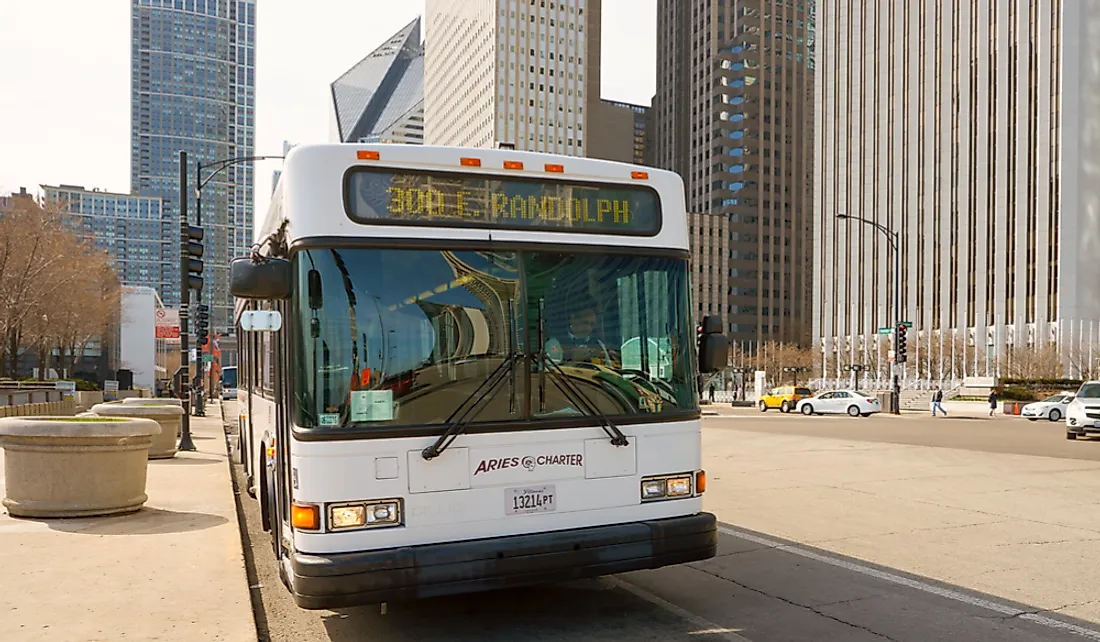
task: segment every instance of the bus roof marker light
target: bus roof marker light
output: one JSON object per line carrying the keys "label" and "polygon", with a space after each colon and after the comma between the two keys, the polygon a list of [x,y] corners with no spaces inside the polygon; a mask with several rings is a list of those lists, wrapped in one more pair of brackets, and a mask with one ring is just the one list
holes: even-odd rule
{"label": "bus roof marker light", "polygon": [[642,171],[632,171],[630,176],[634,179],[641,180],[647,180],[649,176],[648,172]]}
{"label": "bus roof marker light", "polygon": [[509,161],[505,160],[503,164],[504,169],[517,170],[523,170],[524,168],[523,162],[519,161]]}
{"label": "bus roof marker light", "polygon": [[468,167],[481,167],[481,160],[477,158],[464,157],[460,159],[460,165]]}
{"label": "bus roof marker light", "polygon": [[378,151],[368,150],[357,150],[357,156],[358,160],[380,160],[380,154]]}
{"label": "bus roof marker light", "polygon": [[545,172],[556,173],[563,173],[564,169],[563,165],[559,164],[545,164]]}

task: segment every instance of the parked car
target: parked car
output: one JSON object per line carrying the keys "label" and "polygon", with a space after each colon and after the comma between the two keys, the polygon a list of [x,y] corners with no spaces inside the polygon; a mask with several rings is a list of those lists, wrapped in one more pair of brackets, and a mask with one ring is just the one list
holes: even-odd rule
{"label": "parked car", "polygon": [[784,412],[791,412],[795,407],[798,401],[804,398],[812,396],[813,392],[809,388],[793,386],[782,386],[773,389],[759,400],[758,405],[761,412],[765,412],[771,408],[777,408]]}
{"label": "parked car", "polygon": [[1085,436],[1091,433],[1100,433],[1100,381],[1086,381],[1079,388],[1073,399],[1066,408],[1066,439],[1075,439],[1079,436]]}
{"label": "parked car", "polygon": [[867,417],[872,414],[881,412],[881,404],[877,398],[866,393],[852,390],[830,390],[828,391],[821,391],[811,398],[803,399],[797,403],[796,409],[804,415],[845,414],[854,417],[860,416]]}
{"label": "parked car", "polygon": [[1047,419],[1053,422],[1059,421],[1066,416],[1066,409],[1075,396],[1073,392],[1063,391],[1037,402],[1029,403],[1022,408],[1021,415],[1031,421],[1036,421],[1040,419]]}

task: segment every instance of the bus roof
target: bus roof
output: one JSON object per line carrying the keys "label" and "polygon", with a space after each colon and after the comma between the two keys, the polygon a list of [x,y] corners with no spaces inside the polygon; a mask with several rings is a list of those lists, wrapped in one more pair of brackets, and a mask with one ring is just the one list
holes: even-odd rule
{"label": "bus roof", "polygon": [[[286,243],[291,248],[305,239],[368,237],[374,239],[426,238],[439,239],[444,228],[446,238],[463,241],[491,241],[618,246],[689,250],[683,180],[674,172],[618,162],[541,153],[493,149],[400,145],[340,143],[297,146],[288,153],[278,185],[259,236],[263,238],[285,224]],[[626,188],[647,187],[655,191],[660,200],[660,230],[647,236],[589,232],[565,232],[525,229],[510,229],[377,224],[369,225],[351,219],[345,208],[345,176],[356,167],[501,176],[506,179],[529,179],[586,183],[619,184]],[[514,168],[521,162],[524,169],[504,169],[505,160]],[[560,166],[559,171],[545,171],[548,165]]]}

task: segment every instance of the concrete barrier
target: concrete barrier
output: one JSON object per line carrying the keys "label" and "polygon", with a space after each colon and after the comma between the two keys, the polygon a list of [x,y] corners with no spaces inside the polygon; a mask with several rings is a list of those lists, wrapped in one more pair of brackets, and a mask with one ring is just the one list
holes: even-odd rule
{"label": "concrete barrier", "polygon": [[153,420],[97,417],[0,418],[0,445],[5,451],[5,497],[2,502],[11,515],[23,517],[77,517],[126,513],[139,510],[146,501],[147,457],[153,437],[160,433],[160,425]]}

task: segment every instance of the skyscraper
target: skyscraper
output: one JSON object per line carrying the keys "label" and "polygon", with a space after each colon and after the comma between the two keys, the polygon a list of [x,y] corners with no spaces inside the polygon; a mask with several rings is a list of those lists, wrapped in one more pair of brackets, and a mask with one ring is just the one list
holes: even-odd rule
{"label": "skyscraper", "polygon": [[511,143],[516,149],[582,156],[589,155],[589,133],[599,100],[601,0],[426,0],[425,141],[429,144],[495,148],[500,143]]}
{"label": "skyscraper", "polygon": [[645,164],[647,156],[647,126],[649,107],[616,101],[601,100],[595,115],[589,157],[639,164]]}
{"label": "skyscraper", "polygon": [[[1098,213],[1100,149],[1091,135],[1100,125],[1095,101],[1100,85],[1094,66],[1100,47],[1090,30],[1100,19],[1100,6],[1077,0],[999,0],[995,2],[904,3],[882,0],[877,2],[824,4],[820,24],[817,122],[815,272],[821,277],[815,289],[814,336],[832,359],[825,375],[834,376],[841,364],[857,359],[879,364],[880,372],[888,370],[888,344],[875,331],[899,320],[914,324],[907,334],[907,377],[933,380],[1004,374],[1015,350],[1056,345],[1070,375],[1080,375],[1093,345],[1100,345],[1100,217]],[[895,310],[895,265],[886,236],[870,225],[836,218],[838,214],[861,217],[900,235],[901,314]]]}
{"label": "skyscraper", "polygon": [[424,51],[420,38],[420,21],[418,17],[356,64],[331,84],[332,138],[338,142],[367,142],[424,144]]}
{"label": "skyscraper", "polygon": [[[131,190],[140,195],[158,197],[165,201],[158,238],[178,238],[179,208],[179,150],[189,153],[189,181],[194,181],[195,163],[252,156],[254,145],[256,0],[132,0],[131,29]],[[251,163],[232,165],[212,179],[202,192],[206,284],[203,301],[210,303],[213,330],[226,329],[232,317],[228,283],[228,263],[231,257],[245,254],[252,243],[253,168]],[[168,307],[179,305],[179,244],[168,244],[169,253],[160,281],[171,286],[159,295]]]}
{"label": "skyscraper", "polygon": [[[76,235],[93,243],[96,248],[106,251],[112,258],[122,284],[126,286],[147,287],[160,292],[179,286],[179,264],[166,265],[172,246],[178,246],[178,232],[171,236],[161,235],[164,218],[162,210],[163,202],[160,198],[113,193],[69,185],[54,186],[42,185],[45,201],[67,213],[66,222]],[[165,274],[175,277],[168,282],[164,280]]]}
{"label": "skyscraper", "polygon": [[652,149],[654,165],[677,172],[684,178],[694,248],[707,248],[707,253],[694,256],[696,315],[717,314],[724,318],[730,339],[741,344],[774,341],[808,344],[811,340],[811,241],[815,0],[658,0],[657,90],[652,111]]}

